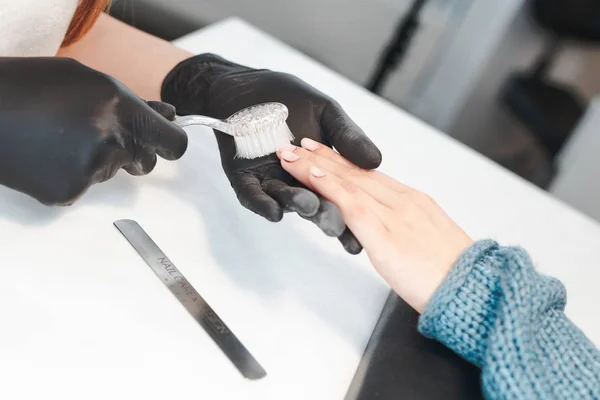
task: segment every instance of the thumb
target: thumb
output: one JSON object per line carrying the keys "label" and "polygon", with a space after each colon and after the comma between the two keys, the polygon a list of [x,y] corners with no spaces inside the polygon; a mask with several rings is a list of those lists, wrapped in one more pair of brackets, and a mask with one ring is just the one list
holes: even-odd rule
{"label": "thumb", "polygon": [[142,103],[141,107],[138,111],[139,118],[133,118],[134,125],[132,130],[144,147],[155,149],[156,153],[161,157],[168,160],[176,160],[183,156],[187,149],[188,143],[188,137],[184,130],[170,121],[175,118],[175,108],[167,103],[157,102]]}
{"label": "thumb", "polygon": [[170,121],[174,120],[176,116],[176,108],[171,104],[159,101],[146,101],[147,105],[155,111],[162,115],[165,118]]}
{"label": "thumb", "polygon": [[321,128],[326,140],[344,157],[361,168],[366,169],[375,169],[381,164],[382,156],[380,151],[364,132],[346,113],[337,102],[329,101],[323,110],[321,120]]}

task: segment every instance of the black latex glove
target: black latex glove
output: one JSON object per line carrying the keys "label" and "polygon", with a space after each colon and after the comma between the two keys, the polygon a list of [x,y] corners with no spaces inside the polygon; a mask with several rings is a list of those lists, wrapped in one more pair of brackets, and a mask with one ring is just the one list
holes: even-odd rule
{"label": "black latex glove", "polygon": [[[295,137],[295,145],[306,137],[334,147],[345,157],[362,168],[371,169],[378,167],[381,162],[381,153],[371,141],[334,100],[292,75],[266,70],[257,70],[235,64],[213,54],[204,54],[190,58],[177,65],[165,79],[162,89],[162,100],[174,105],[180,115],[200,114],[218,118],[226,118],[245,107],[265,102],[281,102],[289,108],[288,124]],[[278,158],[274,155],[253,159],[234,159],[235,147],[233,138],[217,130],[216,135],[221,155],[222,165],[242,205],[271,221],[280,221],[284,212],[294,212],[314,222],[328,235],[339,237],[346,250],[351,253],[360,253],[361,246],[344,224],[341,214],[333,204],[303,187],[281,168]]]}
{"label": "black latex glove", "polygon": [[170,122],[175,116],[175,107],[159,102],[149,104],[135,95],[121,83],[104,74],[89,68],[71,59],[52,57],[48,58],[0,58],[0,183],[31,196],[47,205],[67,205],[79,198],[91,185],[112,178],[121,167],[133,175],[143,175],[152,171],[157,161],[156,154],[171,161],[182,157],[187,147],[187,137],[184,131]]}

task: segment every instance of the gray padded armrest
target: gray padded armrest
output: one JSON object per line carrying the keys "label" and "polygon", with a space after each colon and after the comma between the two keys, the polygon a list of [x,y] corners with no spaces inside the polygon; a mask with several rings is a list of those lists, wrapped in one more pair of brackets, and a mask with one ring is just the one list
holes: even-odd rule
{"label": "gray padded armrest", "polygon": [[169,1],[143,0],[114,0],[110,10],[110,15],[120,20],[141,30],[169,41],[174,40],[201,28],[208,23],[195,16],[181,12],[181,7],[174,5],[177,1],[173,0]]}

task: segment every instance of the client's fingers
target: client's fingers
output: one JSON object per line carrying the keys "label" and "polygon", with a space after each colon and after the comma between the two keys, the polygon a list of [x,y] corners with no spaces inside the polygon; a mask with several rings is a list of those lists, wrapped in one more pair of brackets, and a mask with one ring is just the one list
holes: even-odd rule
{"label": "client's fingers", "polygon": [[[301,158],[298,154],[285,151],[281,153],[282,167],[299,181],[307,181],[307,186],[318,192],[318,190],[312,186],[312,180],[310,179],[311,171],[315,166],[309,158]],[[369,193],[365,192],[356,184],[343,178],[339,181],[346,191],[352,193],[353,196],[366,207],[370,207],[373,213],[385,221],[385,213],[388,208],[382,204]],[[299,153],[303,149],[298,149]]]}
{"label": "client's fingers", "polygon": [[[302,148],[314,154],[347,167],[359,170],[361,169],[355,165],[331,148],[308,138],[304,138],[301,142]],[[412,188],[402,184],[382,172],[373,170],[368,173],[370,178],[377,181],[392,190],[402,193],[412,190]],[[334,173],[337,173],[331,169],[324,166],[325,168]]]}
{"label": "client's fingers", "polygon": [[308,138],[303,138],[301,141],[301,146],[306,150],[323,157],[328,159],[339,164],[352,168],[359,168],[331,148],[318,142]]}
{"label": "client's fingers", "polygon": [[388,188],[380,183],[376,180],[371,178],[372,171],[368,172],[354,167],[349,167],[335,162],[328,158],[317,155],[304,149],[293,146],[288,146],[282,153],[278,153],[278,156],[286,161],[284,155],[287,154],[287,162],[282,162],[282,167],[289,173],[304,184],[310,187],[309,168],[313,165],[327,170],[346,181],[353,183],[360,188],[370,196],[386,207],[392,208],[400,201],[398,193]]}
{"label": "client's fingers", "polygon": [[380,209],[383,207],[365,195],[360,196],[361,190],[349,182],[341,180],[340,178],[317,167],[313,166],[310,169],[310,181],[313,188],[337,206],[341,211],[345,221],[348,227],[368,252],[376,252],[388,239],[389,232],[382,222],[382,215],[378,215],[375,209]]}

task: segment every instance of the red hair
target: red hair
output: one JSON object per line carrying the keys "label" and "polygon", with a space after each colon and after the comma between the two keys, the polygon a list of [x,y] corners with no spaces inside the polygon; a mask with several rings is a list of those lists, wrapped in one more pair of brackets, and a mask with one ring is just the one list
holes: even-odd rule
{"label": "red hair", "polygon": [[107,9],[111,1],[112,0],[80,0],[66,35],[62,44],[63,47],[67,46],[75,42],[85,35],[91,28],[101,13]]}

